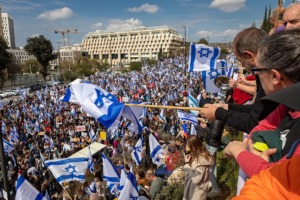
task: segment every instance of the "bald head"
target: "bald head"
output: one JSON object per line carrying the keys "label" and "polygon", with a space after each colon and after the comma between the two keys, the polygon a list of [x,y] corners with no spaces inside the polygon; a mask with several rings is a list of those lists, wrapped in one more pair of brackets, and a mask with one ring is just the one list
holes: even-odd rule
{"label": "bald head", "polygon": [[283,17],[284,23],[286,27],[286,29],[300,28],[300,2],[296,2],[288,6],[285,12]]}

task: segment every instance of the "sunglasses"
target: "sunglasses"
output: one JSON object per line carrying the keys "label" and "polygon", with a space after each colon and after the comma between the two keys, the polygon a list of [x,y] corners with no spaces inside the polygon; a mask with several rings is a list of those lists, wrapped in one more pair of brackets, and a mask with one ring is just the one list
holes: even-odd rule
{"label": "sunglasses", "polygon": [[265,71],[269,71],[273,69],[269,68],[252,68],[251,70],[253,74],[257,75],[259,71],[260,72]]}

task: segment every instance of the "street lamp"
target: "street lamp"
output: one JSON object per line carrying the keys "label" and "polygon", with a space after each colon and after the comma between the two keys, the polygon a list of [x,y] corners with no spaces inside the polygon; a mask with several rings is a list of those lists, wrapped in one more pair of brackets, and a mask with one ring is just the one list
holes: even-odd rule
{"label": "street lamp", "polygon": [[[187,71],[186,56],[187,56],[186,53],[187,53],[186,50],[186,26],[183,26],[184,30],[184,75],[186,76]],[[185,82],[185,92],[187,89],[187,85]]]}
{"label": "street lamp", "polygon": [[62,43],[60,42],[56,42],[57,44],[58,60],[58,63],[59,71],[61,79],[62,81],[62,76],[60,62],[60,58],[59,45]]}

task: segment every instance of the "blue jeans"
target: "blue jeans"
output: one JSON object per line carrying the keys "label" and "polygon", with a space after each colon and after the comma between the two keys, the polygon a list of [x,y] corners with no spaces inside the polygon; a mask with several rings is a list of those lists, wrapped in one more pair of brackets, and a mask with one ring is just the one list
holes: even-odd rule
{"label": "blue jeans", "polygon": [[216,178],[216,161],[217,151],[218,149],[207,144],[206,143],[206,148],[208,152],[209,152],[211,156],[213,156],[214,161],[212,162],[214,162],[211,168],[210,167],[209,177],[209,181],[210,181],[212,185],[212,189],[213,191],[217,191],[221,189],[218,186]]}

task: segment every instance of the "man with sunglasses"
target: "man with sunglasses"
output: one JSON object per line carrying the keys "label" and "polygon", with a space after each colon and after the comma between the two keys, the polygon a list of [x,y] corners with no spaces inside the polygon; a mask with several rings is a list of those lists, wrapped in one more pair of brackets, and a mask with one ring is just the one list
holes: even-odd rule
{"label": "man with sunglasses", "polygon": [[[210,120],[223,120],[227,125],[235,128],[241,131],[248,133],[258,124],[259,120],[264,119],[270,112],[274,110],[276,106],[275,104],[271,104],[262,112],[263,107],[259,100],[261,98],[265,96],[265,94],[262,88],[259,77],[256,74],[256,97],[254,103],[251,105],[222,104],[217,105],[211,104],[206,104],[203,109],[200,113],[202,117],[205,117]],[[266,33],[260,29],[254,28],[248,28],[238,33],[234,40],[234,52],[237,58],[241,63],[243,67],[250,69],[256,69],[256,55],[261,43],[268,37]]]}

